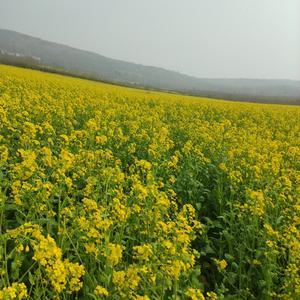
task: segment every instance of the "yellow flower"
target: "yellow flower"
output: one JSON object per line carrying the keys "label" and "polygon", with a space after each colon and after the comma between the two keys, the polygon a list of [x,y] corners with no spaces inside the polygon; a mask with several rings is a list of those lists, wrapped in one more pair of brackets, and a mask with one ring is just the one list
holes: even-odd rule
{"label": "yellow flower", "polygon": [[86,210],[86,211],[91,212],[89,211],[97,210],[98,206],[96,201],[91,199],[86,198],[85,197],[82,201]]}
{"label": "yellow flower", "polygon": [[207,299],[210,300],[218,300],[217,294],[213,292],[207,292]]}
{"label": "yellow flower", "polygon": [[141,279],[138,275],[138,269],[133,266],[129,266],[126,272],[126,275],[128,280],[128,284],[131,289],[134,290],[138,287],[139,284]]}
{"label": "yellow flower", "polygon": [[275,231],[270,224],[264,224],[264,229],[265,227],[267,234],[268,232],[268,235],[279,240],[280,239],[280,235],[279,232]]}
{"label": "yellow flower", "polygon": [[30,150],[27,150],[21,149],[18,151],[23,161],[19,164],[16,164],[14,168],[15,173],[17,174],[18,178],[25,180],[29,179],[34,173],[35,172],[37,168],[36,157],[37,157],[34,151]]}
{"label": "yellow flower", "polygon": [[171,265],[167,266],[166,269],[166,270],[170,277],[171,277],[177,280],[178,279],[181,272],[183,268],[183,264],[182,262],[178,260],[174,260]]}
{"label": "yellow flower", "polygon": [[170,200],[168,199],[167,198],[165,195],[161,195],[157,197],[157,199],[156,204],[158,208],[169,208],[170,206]]}
{"label": "yellow flower", "polygon": [[185,295],[189,298],[187,299],[194,300],[205,300],[205,298],[202,293],[200,289],[189,288],[185,293]]}
{"label": "yellow flower", "polygon": [[227,264],[226,260],[222,259],[223,260],[214,259],[215,262],[218,268],[218,269],[223,270],[227,267],[228,264]]}
{"label": "yellow flower", "polygon": [[85,269],[83,265],[79,265],[79,263],[73,263],[69,262],[67,259],[63,261],[67,269],[69,280],[69,290],[72,292],[76,292],[80,290],[83,285],[84,284],[80,281],[82,276],[85,274]]}
{"label": "yellow flower", "polygon": [[153,254],[153,250],[151,245],[149,244],[143,244],[145,245],[138,246],[134,246],[133,249],[135,253],[135,258],[140,260],[149,261],[149,259]]}
{"label": "yellow flower", "polygon": [[219,164],[219,169],[225,172],[229,170],[227,168],[225,164],[225,162],[224,164],[223,162]]}
{"label": "yellow flower", "polygon": [[133,184],[133,191],[134,191],[138,198],[138,199],[142,200],[146,198],[148,194],[148,192],[147,188],[140,183],[141,182],[137,182]]}
{"label": "yellow flower", "polygon": [[107,259],[108,263],[114,266],[118,264],[122,258],[122,246],[117,244],[110,243],[108,246],[108,250]]}
{"label": "yellow flower", "polygon": [[65,134],[61,134],[60,136],[64,141],[64,142],[68,143],[69,141],[69,137]]}
{"label": "yellow flower", "polygon": [[[71,263],[68,259],[64,260],[62,258],[62,251],[56,244],[55,240],[49,235],[47,237],[43,236],[39,227],[30,223],[26,223],[21,226],[9,232],[9,234],[13,237],[26,233],[30,234],[33,239],[30,241],[34,251],[33,260],[37,261],[43,268],[48,279],[54,290],[59,293],[66,289],[68,280],[69,282],[69,291],[71,292],[78,291],[82,286],[82,282],[80,282],[80,278],[84,275],[85,271],[83,266],[76,263]],[[30,249],[26,247],[26,249]]]}
{"label": "yellow flower", "polygon": [[24,299],[28,296],[27,291],[27,289],[24,283],[12,283],[12,285],[8,287],[4,287],[1,291],[0,289],[0,300],[9,300],[20,299],[18,300]]}
{"label": "yellow flower", "polygon": [[34,139],[36,134],[36,126],[33,124],[29,122],[24,122],[23,128],[24,132],[24,134],[30,138],[30,139]]}
{"label": "yellow flower", "polygon": [[118,285],[122,286],[124,284],[125,280],[126,273],[123,271],[117,271],[113,272],[113,278],[112,280],[114,284],[118,286]]}
{"label": "yellow flower", "polygon": [[253,259],[252,264],[256,266],[257,266],[261,265],[261,262],[259,260],[255,259]]}
{"label": "yellow flower", "polygon": [[168,163],[168,167],[172,168],[176,168],[179,160],[177,156],[175,155],[173,155]]}
{"label": "yellow flower", "polygon": [[62,171],[65,171],[71,168],[73,164],[74,160],[75,159],[73,154],[65,149],[62,149],[60,154],[59,156],[62,162]]}
{"label": "yellow flower", "polygon": [[48,167],[52,167],[53,161],[52,153],[51,149],[47,147],[43,147],[41,150],[42,154],[43,154],[44,158],[43,158],[45,163]]}
{"label": "yellow flower", "polygon": [[101,144],[102,145],[106,143],[108,139],[106,139],[108,138],[104,135],[100,136],[96,136],[95,139],[96,143]]}
{"label": "yellow flower", "polygon": [[247,191],[250,199],[250,205],[251,203],[250,209],[253,214],[259,217],[262,217],[264,213],[265,207],[265,200],[264,195],[262,191],[257,191],[249,190]]}
{"label": "yellow flower", "polygon": [[147,295],[143,296],[138,296],[140,295],[137,296],[133,299],[138,300],[150,300],[150,299]]}
{"label": "yellow flower", "polygon": [[116,198],[114,198],[112,202],[113,204],[113,214],[116,219],[120,221],[124,221],[126,220],[128,216],[127,209],[125,205],[121,204],[120,200]]}
{"label": "yellow flower", "polygon": [[95,295],[100,296],[107,297],[109,294],[106,288],[103,287],[99,285],[97,285],[94,291]]}
{"label": "yellow flower", "polygon": [[3,163],[5,163],[8,159],[9,155],[9,151],[7,147],[3,145],[0,145],[0,164]]}
{"label": "yellow flower", "polygon": [[17,248],[18,253],[19,252],[23,252],[24,251],[24,247],[23,244],[20,244]]}
{"label": "yellow flower", "polygon": [[148,171],[152,168],[152,166],[150,162],[145,160],[140,160],[136,162],[136,165],[142,168],[143,170]]}
{"label": "yellow flower", "polygon": [[85,245],[85,249],[87,253],[94,253],[97,257],[99,253],[99,248],[98,250],[95,243],[88,243],[86,244]]}

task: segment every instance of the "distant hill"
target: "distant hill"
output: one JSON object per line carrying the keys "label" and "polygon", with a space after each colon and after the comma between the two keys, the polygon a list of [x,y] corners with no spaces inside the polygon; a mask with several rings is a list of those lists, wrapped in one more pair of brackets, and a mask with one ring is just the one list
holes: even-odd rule
{"label": "distant hill", "polygon": [[300,104],[300,81],[284,80],[235,79],[203,79],[197,78],[161,68],[141,65],[113,59],[94,53],[47,41],[12,31],[0,29],[0,62],[7,63],[26,64],[37,68],[46,66],[50,68],[71,74],[115,83],[147,88],[178,92],[208,97],[233,99],[264,102],[281,103]]}

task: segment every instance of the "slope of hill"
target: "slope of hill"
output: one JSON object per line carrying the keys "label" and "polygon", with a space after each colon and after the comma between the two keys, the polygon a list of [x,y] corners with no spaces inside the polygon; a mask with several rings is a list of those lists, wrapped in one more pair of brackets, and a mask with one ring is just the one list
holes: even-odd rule
{"label": "slope of hill", "polygon": [[74,74],[82,74],[98,80],[103,80],[118,83],[142,87],[181,92],[195,95],[233,99],[248,100],[257,100],[257,101],[300,104],[300,82],[289,80],[267,80],[245,79],[201,79],[179,73],[161,68],[141,65],[113,59],[94,53],[47,41],[12,31],[0,29],[0,61],[5,62],[5,58],[9,57],[18,60],[25,58],[36,64],[61,69]]}

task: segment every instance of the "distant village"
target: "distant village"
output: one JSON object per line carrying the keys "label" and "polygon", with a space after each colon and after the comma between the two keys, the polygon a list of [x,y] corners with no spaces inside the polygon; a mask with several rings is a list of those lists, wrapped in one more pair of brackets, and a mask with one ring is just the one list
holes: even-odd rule
{"label": "distant village", "polygon": [[33,60],[37,62],[38,63],[42,62],[41,61],[41,58],[36,56],[31,56],[29,57],[24,55],[20,53],[16,53],[7,51],[2,49],[0,49],[0,54],[6,56],[10,56],[18,58],[24,58],[24,59],[28,58]]}

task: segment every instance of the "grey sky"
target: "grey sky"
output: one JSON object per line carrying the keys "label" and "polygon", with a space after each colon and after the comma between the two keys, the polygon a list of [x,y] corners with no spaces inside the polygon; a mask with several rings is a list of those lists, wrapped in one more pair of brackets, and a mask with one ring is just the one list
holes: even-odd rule
{"label": "grey sky", "polygon": [[300,0],[134,0],[0,0],[0,28],[10,29],[49,40],[92,51],[110,57],[143,64],[158,66],[200,77],[251,78],[277,78],[300,79]]}

